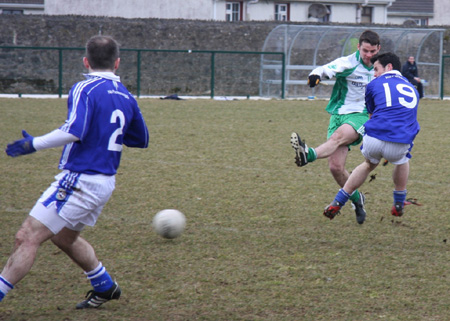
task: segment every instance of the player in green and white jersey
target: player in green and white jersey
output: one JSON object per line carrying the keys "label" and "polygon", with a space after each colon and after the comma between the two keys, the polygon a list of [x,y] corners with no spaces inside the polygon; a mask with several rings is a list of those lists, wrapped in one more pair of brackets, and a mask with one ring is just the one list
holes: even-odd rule
{"label": "player in green and white jersey", "polygon": [[[360,36],[356,52],[348,56],[342,57],[322,66],[318,67],[311,72],[308,78],[309,87],[315,87],[324,78],[337,78],[326,110],[331,115],[328,130],[327,141],[316,148],[309,148],[300,138],[299,133],[291,133],[291,144],[296,153],[295,161],[298,166],[303,166],[318,159],[328,158],[329,168],[335,180],[342,188],[350,175],[344,166],[350,146],[357,145],[361,142],[364,129],[363,125],[369,119],[365,104],[365,89],[367,85],[374,77],[374,73],[371,58],[380,51],[380,39],[378,33],[366,29]],[[355,208],[357,222],[361,224],[365,221],[366,213],[364,207],[365,196],[357,190],[350,197]]]}

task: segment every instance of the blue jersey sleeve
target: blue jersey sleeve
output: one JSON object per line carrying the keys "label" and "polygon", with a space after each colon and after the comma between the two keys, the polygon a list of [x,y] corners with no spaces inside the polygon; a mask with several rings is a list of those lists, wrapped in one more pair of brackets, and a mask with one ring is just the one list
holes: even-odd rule
{"label": "blue jersey sleeve", "polygon": [[375,108],[375,105],[371,83],[369,83],[366,88],[366,90],[365,99],[367,112],[372,115]]}
{"label": "blue jersey sleeve", "polygon": [[144,119],[136,103],[135,107],[135,111],[132,119],[128,128],[123,137],[123,142],[127,147],[146,148],[148,147],[149,135],[147,127]]}

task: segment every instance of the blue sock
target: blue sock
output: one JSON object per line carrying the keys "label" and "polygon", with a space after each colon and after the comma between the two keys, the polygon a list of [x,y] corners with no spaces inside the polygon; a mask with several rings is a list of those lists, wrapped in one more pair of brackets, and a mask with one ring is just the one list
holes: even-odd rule
{"label": "blue sock", "polygon": [[335,197],[335,201],[339,202],[341,206],[344,206],[347,201],[348,201],[351,196],[351,195],[346,192],[341,188],[338,192]]}
{"label": "blue sock", "polygon": [[103,292],[107,291],[112,287],[114,283],[112,279],[101,262],[100,262],[97,268],[89,272],[85,272],[86,276],[90,280],[91,284],[96,292]]}
{"label": "blue sock", "polygon": [[404,206],[405,201],[406,199],[407,191],[406,189],[402,191],[400,191],[394,190],[393,192],[394,206],[395,204],[396,203],[400,203]]}
{"label": "blue sock", "polygon": [[14,288],[14,286],[4,278],[1,275],[0,278],[0,301],[2,301],[2,300],[10,290]]}

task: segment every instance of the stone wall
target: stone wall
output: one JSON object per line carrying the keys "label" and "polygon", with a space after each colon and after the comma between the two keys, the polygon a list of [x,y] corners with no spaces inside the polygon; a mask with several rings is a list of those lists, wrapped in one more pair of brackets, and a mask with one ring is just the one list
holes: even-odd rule
{"label": "stone wall", "polygon": [[[117,39],[122,48],[214,50],[235,51],[261,51],[267,35],[278,24],[274,22],[238,22],[234,23],[205,21],[149,19],[131,19],[78,16],[14,16],[2,15],[0,19],[0,46],[78,47],[82,48],[89,37],[96,34],[110,35]],[[175,93],[182,95],[208,95],[210,87],[211,67],[211,55],[207,53],[157,53],[143,52],[141,58],[141,95],[167,95]],[[58,93],[58,51],[18,50],[10,50],[2,49],[0,53],[0,93]],[[251,55],[216,54],[215,59],[215,95],[259,95],[259,77],[260,55]],[[81,62],[84,51],[63,51],[63,93],[67,93],[73,83],[82,79],[81,73],[85,72]],[[118,73],[129,90],[135,94],[137,89],[137,56],[135,52],[122,51],[121,64]],[[447,29],[445,38],[444,51],[450,53],[450,34]]]}
{"label": "stone wall", "polygon": [[[266,36],[275,25],[274,23],[232,23],[200,21],[146,19],[130,19],[76,16],[0,16],[0,46],[6,45],[52,47],[82,47],[90,36],[97,34],[111,35],[120,43],[122,48],[216,50],[261,51]],[[211,54],[163,53],[142,53],[141,91],[141,95],[166,95],[174,93],[196,95],[209,94]],[[57,93],[58,79],[58,51],[41,52],[26,50],[2,50],[0,54],[0,67],[4,71],[0,78],[0,93],[30,93],[47,92]],[[260,57],[256,55],[249,56],[225,55],[216,55],[215,94],[254,95],[258,94]],[[81,61],[84,51],[64,51],[63,68],[63,89],[66,93],[72,84],[81,79],[81,75],[84,71]],[[136,93],[137,79],[136,71],[137,57],[136,53],[123,51],[121,55],[121,66],[118,73],[131,92]]]}

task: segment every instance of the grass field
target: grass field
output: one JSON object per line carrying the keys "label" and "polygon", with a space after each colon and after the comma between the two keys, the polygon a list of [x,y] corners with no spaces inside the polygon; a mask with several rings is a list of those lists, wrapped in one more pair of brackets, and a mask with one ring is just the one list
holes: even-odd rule
{"label": "grass field", "polygon": [[[324,141],[328,119],[324,109],[326,101],[215,101],[207,100],[175,101],[142,99],[139,103],[150,130],[151,144],[148,150],[125,149],[117,178],[117,188],[95,228],[87,228],[83,234],[94,246],[100,259],[123,289],[122,299],[108,303],[96,310],[78,311],[74,307],[91,287],[81,270],[50,243],[43,244],[31,271],[0,304],[0,320],[367,320],[394,320],[441,321],[450,320],[450,222],[447,207],[450,196],[449,136],[450,102],[423,100],[418,117],[422,127],[413,150],[408,196],[417,198],[424,206],[408,206],[403,217],[395,218],[390,215],[392,200],[392,165],[377,167],[375,180],[365,183],[361,189],[367,196],[368,220],[361,226],[357,224],[351,207],[344,208],[341,215],[331,221],[322,216],[323,208],[333,199],[338,187],[329,173],[326,160],[320,160],[303,168],[296,167],[289,139],[292,131],[299,131],[309,145],[315,146]],[[0,266],[4,265],[12,248],[15,233],[37,199],[58,174],[59,148],[12,159],[2,153],[0,157]],[[19,138],[21,128],[33,135],[41,135],[61,125],[66,115],[65,101],[61,99],[0,99],[0,145],[4,148],[8,142]],[[164,208],[176,208],[185,213],[188,222],[185,234],[174,240],[165,240],[157,236],[151,228],[153,214]],[[348,156],[349,171],[363,160],[356,147]]]}

